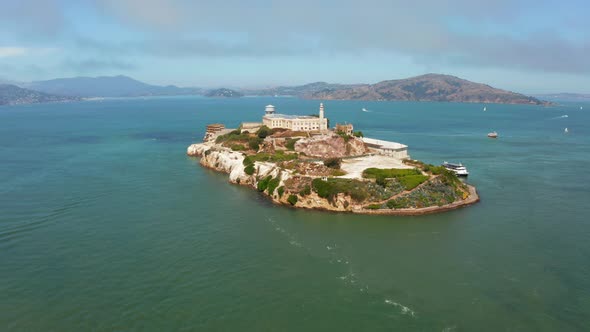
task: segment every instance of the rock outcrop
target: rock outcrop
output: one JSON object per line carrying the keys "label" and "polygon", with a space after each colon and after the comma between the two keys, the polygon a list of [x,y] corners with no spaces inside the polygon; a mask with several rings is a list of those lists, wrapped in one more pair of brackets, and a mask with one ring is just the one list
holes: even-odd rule
{"label": "rock outcrop", "polygon": [[369,152],[363,141],[355,137],[349,137],[346,139],[336,134],[332,134],[330,135],[324,135],[301,139],[296,142],[294,147],[296,152],[303,153],[307,156],[322,158],[338,158],[363,155]]}

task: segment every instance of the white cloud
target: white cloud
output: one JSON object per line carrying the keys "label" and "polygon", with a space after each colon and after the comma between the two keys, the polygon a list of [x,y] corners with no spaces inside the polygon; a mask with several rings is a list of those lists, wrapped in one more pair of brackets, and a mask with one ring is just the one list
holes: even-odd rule
{"label": "white cloud", "polygon": [[55,52],[59,50],[58,48],[35,48],[19,47],[13,46],[1,47],[0,45],[0,58],[7,57],[16,57],[36,55],[36,56],[45,55]]}
{"label": "white cloud", "polygon": [[0,58],[5,57],[9,57],[22,56],[27,54],[27,48],[21,47],[0,47]]}

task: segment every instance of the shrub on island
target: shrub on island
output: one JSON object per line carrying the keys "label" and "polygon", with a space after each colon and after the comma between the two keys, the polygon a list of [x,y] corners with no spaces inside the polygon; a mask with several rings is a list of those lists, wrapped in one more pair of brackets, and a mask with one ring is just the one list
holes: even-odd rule
{"label": "shrub on island", "polygon": [[261,180],[257,183],[257,189],[260,193],[261,192],[265,191],[268,187],[268,185],[272,178],[270,175]]}
{"label": "shrub on island", "polygon": [[340,169],[342,161],[342,159],[340,158],[328,158],[323,161],[323,164],[327,167],[335,169]]}
{"label": "shrub on island", "polygon": [[246,166],[245,165],[244,172],[248,175],[253,175],[255,171],[255,169],[254,164],[250,164]]}
{"label": "shrub on island", "polygon": [[257,131],[257,136],[262,139],[266,138],[266,137],[272,133],[270,128],[264,125]]}
{"label": "shrub on island", "polygon": [[341,193],[348,195],[354,200],[358,202],[361,202],[367,199],[371,195],[368,191],[367,184],[357,180],[349,179],[331,178],[326,181],[319,178],[317,178],[312,181],[312,188],[320,197],[328,199],[332,203],[336,196]]}
{"label": "shrub on island", "polygon": [[259,153],[255,155],[250,156],[250,159],[254,161],[264,161],[275,162],[275,163],[284,161],[288,161],[298,159],[298,155],[296,154],[287,154],[283,152],[285,151],[278,150],[280,151],[276,151],[274,154],[264,153]]}
{"label": "shrub on island", "polygon": [[287,200],[291,205],[295,205],[298,201],[298,199],[296,195],[291,194],[291,196],[290,194]]}
{"label": "shrub on island", "polygon": [[285,147],[290,151],[294,151],[294,149],[295,143],[300,139],[296,138],[287,138],[285,142]]}
{"label": "shrub on island", "polygon": [[258,151],[259,148],[261,143],[264,140],[258,137],[250,137],[249,136],[248,143],[249,148],[255,151]]}
{"label": "shrub on island", "polygon": [[418,168],[411,169],[387,169],[369,168],[364,170],[362,176],[365,178],[374,178],[376,181],[376,183],[384,187],[387,185],[387,179],[395,179],[403,186],[405,190],[411,190],[427,180],[429,177],[422,174]]}
{"label": "shrub on island", "polygon": [[307,185],[298,193],[303,197],[311,194],[311,187],[308,185]]}
{"label": "shrub on island", "polygon": [[267,187],[267,191],[269,195],[273,195],[274,192],[280,183],[280,176],[276,176],[278,177],[271,179],[268,183]]}

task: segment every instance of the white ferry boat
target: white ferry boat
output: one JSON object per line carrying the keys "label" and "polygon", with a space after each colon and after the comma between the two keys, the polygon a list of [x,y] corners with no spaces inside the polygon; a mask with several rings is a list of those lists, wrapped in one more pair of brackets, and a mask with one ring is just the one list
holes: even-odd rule
{"label": "white ferry boat", "polygon": [[467,168],[460,163],[458,164],[453,163],[449,163],[445,161],[442,165],[444,167],[449,170],[453,172],[458,176],[468,176],[469,172],[468,173]]}

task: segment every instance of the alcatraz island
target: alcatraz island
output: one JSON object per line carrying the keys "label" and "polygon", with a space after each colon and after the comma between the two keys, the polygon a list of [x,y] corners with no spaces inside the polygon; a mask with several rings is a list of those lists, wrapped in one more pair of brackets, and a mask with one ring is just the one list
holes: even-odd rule
{"label": "alcatraz island", "polygon": [[430,165],[410,158],[407,145],[364,137],[361,131],[354,131],[353,124],[337,124],[330,130],[323,103],[319,105],[319,115],[293,115],[277,114],[274,105],[267,105],[261,122],[244,122],[236,129],[225,128],[223,124],[208,124],[203,142],[190,145],[187,150],[187,155],[201,157],[200,164],[211,169],[229,174],[230,183],[250,186],[268,197],[275,203],[299,208],[370,214],[415,215],[445,211],[469,205],[480,201],[475,188],[461,181],[456,174],[441,166]]}

